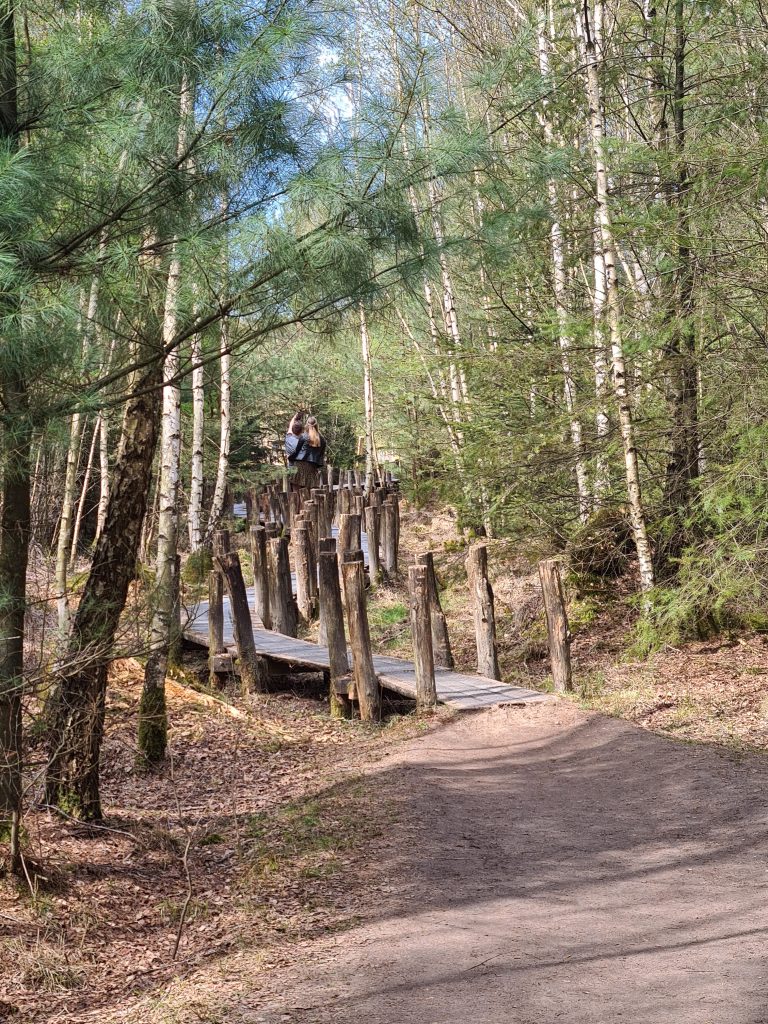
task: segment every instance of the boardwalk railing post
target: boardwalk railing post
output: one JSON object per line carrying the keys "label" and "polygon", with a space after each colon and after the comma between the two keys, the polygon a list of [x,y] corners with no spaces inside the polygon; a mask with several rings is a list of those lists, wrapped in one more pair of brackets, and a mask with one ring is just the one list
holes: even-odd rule
{"label": "boardwalk railing post", "polygon": [[[318,562],[318,591],[319,615],[318,646],[327,646],[327,630],[322,600],[319,590],[319,581],[320,567],[319,560],[321,554],[329,552],[336,554],[337,550],[337,543],[336,538],[332,537],[322,538],[319,542],[319,548],[317,556]],[[337,581],[340,591],[341,582],[337,558]]]}
{"label": "boardwalk railing post", "polygon": [[437,700],[432,642],[432,635],[427,567],[420,565],[409,567],[409,579],[410,611],[416,684],[416,696],[417,710],[435,707]]}
{"label": "boardwalk railing post", "polygon": [[209,574],[209,601],[208,624],[209,652],[209,684],[212,689],[218,686],[218,677],[216,672],[217,656],[225,652],[226,648],[224,642],[223,581],[220,571],[212,570]]}
{"label": "boardwalk railing post", "polygon": [[365,530],[368,541],[368,553],[370,580],[372,584],[378,584],[382,577],[379,550],[379,510],[374,504],[365,508]]}
{"label": "boardwalk railing post", "polygon": [[343,514],[340,521],[338,541],[338,549],[341,556],[346,552],[359,550],[361,546],[361,527],[359,514]]}
{"label": "boardwalk railing post", "polygon": [[250,541],[252,565],[254,578],[254,611],[265,629],[272,629],[269,599],[269,578],[267,558],[267,535],[265,529],[260,526],[250,527]]}
{"label": "boardwalk railing post", "polygon": [[474,545],[469,549],[466,564],[476,637],[478,674],[496,680],[500,679],[497,650],[493,593],[488,577],[487,566],[487,547],[483,545]]}
{"label": "boardwalk railing post", "polygon": [[290,497],[288,490],[286,489],[279,493],[280,510],[283,524],[285,527],[290,529],[292,524]]}
{"label": "boardwalk railing post", "polygon": [[572,673],[570,653],[571,638],[563,592],[559,565],[555,559],[548,559],[539,563],[539,572],[546,616],[553,683],[556,692],[564,692],[572,690]]}
{"label": "boardwalk railing post", "polygon": [[311,580],[314,569],[310,532],[310,528],[302,521],[297,521],[292,534],[296,581],[296,601],[299,615],[305,623],[309,623],[314,616],[314,607]]}
{"label": "boardwalk railing post", "polygon": [[335,550],[320,551],[319,567],[320,612],[328,651],[330,674],[330,708],[332,716],[348,718],[352,714],[348,694],[350,677],[344,626],[344,618],[339,583],[338,558]]}
{"label": "boardwalk railing post", "polygon": [[297,636],[297,614],[294,600],[288,550],[288,539],[284,537],[273,537],[268,544],[269,585],[270,589],[269,597],[272,626],[274,631],[293,637]]}
{"label": "boardwalk railing post", "polygon": [[346,552],[346,559],[342,565],[343,588],[352,657],[356,696],[359,703],[361,718],[366,721],[379,721],[381,716],[381,693],[373,662],[369,627],[367,615],[364,566],[362,552]]}
{"label": "boardwalk railing post", "polygon": [[263,692],[266,687],[267,676],[265,664],[256,652],[246,590],[238,552],[227,552],[216,556],[216,563],[223,576],[230,602],[230,609],[239,662],[242,692],[246,694],[252,692]]}
{"label": "boardwalk railing post", "polygon": [[398,566],[397,559],[398,554],[397,547],[397,511],[392,498],[388,497],[381,506],[381,540],[383,568],[388,577],[394,577],[397,573]]}
{"label": "boardwalk railing post", "polygon": [[450,669],[454,669],[454,662],[448,632],[446,619],[441,606],[434,566],[433,552],[427,552],[416,556],[416,564],[426,567],[429,599],[431,630],[434,661],[436,667]]}

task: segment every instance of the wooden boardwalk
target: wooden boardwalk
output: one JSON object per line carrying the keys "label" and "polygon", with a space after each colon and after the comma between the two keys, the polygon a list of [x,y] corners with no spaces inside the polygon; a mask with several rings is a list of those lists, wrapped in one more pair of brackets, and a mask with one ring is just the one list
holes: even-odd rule
{"label": "wooden boardwalk", "polygon": [[[459,710],[475,710],[502,704],[513,704],[539,702],[547,699],[544,694],[475,675],[436,668],[435,675],[438,701]],[[252,614],[253,633],[257,653],[277,662],[305,670],[327,670],[329,663],[327,649],[307,641],[292,638],[263,628],[259,620]],[[373,655],[374,666],[382,687],[415,700],[416,692],[414,664],[399,658]],[[202,602],[193,609],[188,610],[188,622],[184,630],[185,637],[194,643],[208,647],[208,602]],[[229,654],[236,655],[229,601],[225,596],[224,603],[224,640]],[[254,592],[252,587],[248,591],[249,603],[252,608]]]}

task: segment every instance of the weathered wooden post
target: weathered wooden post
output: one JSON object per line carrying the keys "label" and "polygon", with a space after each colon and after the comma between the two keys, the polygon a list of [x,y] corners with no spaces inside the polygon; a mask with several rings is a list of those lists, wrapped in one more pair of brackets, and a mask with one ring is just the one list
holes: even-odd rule
{"label": "weathered wooden post", "polygon": [[432,636],[428,579],[428,572],[426,566],[417,565],[409,567],[410,616],[411,622],[416,683],[416,697],[417,709],[433,708],[437,702],[432,641]]}
{"label": "weathered wooden post", "polygon": [[270,517],[272,521],[280,527],[282,526],[282,513],[280,500],[273,486],[272,486],[269,493],[269,499]]}
{"label": "weathered wooden post", "polygon": [[[337,554],[337,543],[336,538],[332,537],[322,538],[319,542],[319,549],[317,554],[318,568],[318,588],[319,616],[318,645],[323,646],[327,646],[327,630],[322,602],[319,592],[319,574],[320,556],[324,553],[331,552]],[[340,573],[338,579],[339,588],[341,586]],[[337,560],[337,574],[338,572],[338,558]]]}
{"label": "weathered wooden post", "polygon": [[371,584],[379,584],[382,576],[379,552],[379,510],[374,504],[365,508],[365,531],[367,536],[369,573]]}
{"label": "weathered wooden post", "polygon": [[434,565],[433,552],[426,552],[416,556],[416,564],[426,567],[429,599],[432,642],[435,667],[453,669],[454,663],[448,632],[446,619],[441,606]]}
{"label": "weathered wooden post", "polygon": [[571,638],[563,592],[559,564],[554,558],[541,561],[538,568],[544,602],[547,625],[553,683],[556,692],[572,691],[573,686],[570,652]]}
{"label": "weathered wooden post", "polygon": [[396,509],[390,496],[384,502],[381,508],[381,541],[383,568],[388,577],[396,576],[398,567],[397,558],[398,553],[397,546],[397,534]]}
{"label": "weathered wooden post", "polygon": [[250,527],[250,543],[252,564],[254,579],[254,611],[265,629],[271,629],[272,625],[269,601],[269,576],[267,558],[267,534],[263,526]]}
{"label": "weathered wooden post", "polygon": [[290,496],[288,490],[282,490],[278,495],[280,506],[280,513],[284,527],[290,528],[292,524]]}
{"label": "weathered wooden post", "polygon": [[284,537],[274,537],[269,540],[268,549],[269,583],[270,590],[269,599],[273,630],[292,637],[297,636],[297,613],[294,601],[288,549],[288,539]]}
{"label": "weathered wooden post", "polygon": [[350,717],[351,713],[349,694],[350,676],[344,626],[344,618],[339,581],[338,556],[334,550],[321,550],[319,557],[319,582],[321,623],[329,656],[330,680],[330,710],[333,717]]}
{"label": "weathered wooden post", "polygon": [[214,532],[213,537],[213,553],[214,557],[226,553],[230,551],[230,532],[226,529],[221,529]]}
{"label": "weathered wooden post", "polygon": [[362,552],[346,552],[346,559],[342,565],[343,590],[352,655],[356,697],[359,703],[361,718],[367,721],[379,721],[381,716],[381,695],[379,683],[374,669],[367,612],[364,566]]}
{"label": "weathered wooden post", "polygon": [[345,514],[340,517],[340,523],[338,541],[338,550],[343,562],[345,552],[360,550],[361,544],[360,521],[360,516],[356,514]]}
{"label": "weathered wooden post", "polygon": [[496,639],[493,592],[487,575],[487,546],[478,544],[471,547],[467,555],[466,564],[476,637],[478,674],[493,679],[500,679]]}
{"label": "weathered wooden post", "polygon": [[274,522],[270,521],[266,523],[265,527],[267,539],[270,540],[280,535],[281,531],[280,527]]}
{"label": "weathered wooden post", "polygon": [[314,616],[314,605],[311,581],[314,566],[309,525],[302,521],[297,521],[292,534],[296,581],[296,602],[299,615],[305,623],[309,623]]}
{"label": "weathered wooden post", "polygon": [[267,676],[266,667],[263,659],[259,657],[256,651],[245,585],[238,552],[227,552],[216,556],[216,563],[223,576],[230,603],[230,610],[240,671],[242,693],[262,692],[266,689]]}
{"label": "weathered wooden post", "polygon": [[209,685],[212,689],[218,687],[218,676],[216,669],[219,655],[225,653],[226,649],[224,642],[223,581],[221,573],[213,569],[209,574],[208,639],[209,645]]}

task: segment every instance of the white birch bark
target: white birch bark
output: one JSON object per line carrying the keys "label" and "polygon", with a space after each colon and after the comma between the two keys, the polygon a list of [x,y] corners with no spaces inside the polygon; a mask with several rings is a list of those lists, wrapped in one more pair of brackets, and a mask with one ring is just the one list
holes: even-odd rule
{"label": "white birch bark", "polygon": [[[574,10],[578,37],[581,44],[585,68],[585,79],[595,176],[597,209],[606,279],[606,303],[612,362],[613,388],[624,452],[629,512],[637,554],[641,588],[645,593],[654,587],[654,573],[641,490],[638,459],[632,410],[627,387],[616,257],[608,188],[608,173],[602,113],[601,91],[598,70],[602,55],[598,54],[593,26],[589,20],[589,2],[582,7],[577,0]],[[595,7],[598,26],[602,18],[604,0],[597,0]]]}
{"label": "white birch bark", "polygon": [[70,626],[70,617],[68,583],[67,575],[72,538],[76,488],[83,428],[83,417],[78,413],[73,413],[70,422],[70,433],[67,453],[64,490],[59,528],[55,569],[55,585],[57,609],[59,643],[64,649],[68,641]]}
{"label": "white birch bark", "polygon": [[370,338],[364,305],[361,301],[358,306],[360,327],[361,350],[364,378],[365,451],[365,492],[369,493],[373,488],[374,484],[375,458],[374,435],[374,400],[370,343]]}
{"label": "white birch bark", "polygon": [[72,532],[70,555],[68,565],[68,571],[72,571],[76,561],[80,532],[94,460],[96,446],[100,432],[100,421],[97,417],[92,436],[80,491],[80,495],[77,505],[77,509]]}
{"label": "white birch bark", "polygon": [[204,369],[202,365],[202,343],[199,335],[194,335],[191,340],[193,418],[191,452],[191,482],[188,509],[188,524],[190,551],[196,553],[203,545],[202,509],[203,493],[204,425]]}
{"label": "white birch bark", "polygon": [[97,513],[97,522],[96,539],[98,539],[104,529],[109,501],[110,487],[109,444],[109,416],[103,408],[99,414],[99,425],[100,429],[99,440],[100,495]]}
{"label": "white birch bark", "polygon": [[593,308],[593,357],[596,401],[595,424],[597,444],[595,476],[593,485],[594,495],[598,500],[606,494],[609,487],[609,473],[607,453],[606,449],[610,432],[610,421],[607,407],[609,371],[604,324],[606,297],[606,279],[599,224],[596,217],[594,237],[593,276],[592,304]]}
{"label": "white birch bark", "polygon": [[215,488],[205,535],[206,544],[211,543],[213,534],[223,514],[228,475],[231,431],[231,386],[228,320],[223,318],[220,327],[220,429],[219,452]]}
{"label": "white birch bark", "polygon": [[[572,366],[572,350],[573,342],[568,326],[568,294],[564,239],[559,216],[559,202],[557,185],[553,177],[546,181],[551,214],[550,241],[556,314],[558,323],[558,338],[563,379],[564,400],[569,419],[571,440],[574,453],[574,465],[577,487],[580,520],[585,523],[589,516],[591,501],[583,449],[582,423],[576,412],[576,389]],[[539,68],[543,79],[548,82],[551,76],[550,57],[551,42],[547,27],[546,9],[539,11],[537,35],[538,39]],[[542,104],[540,119],[546,145],[551,148],[556,140],[549,114],[549,103],[546,99]]]}

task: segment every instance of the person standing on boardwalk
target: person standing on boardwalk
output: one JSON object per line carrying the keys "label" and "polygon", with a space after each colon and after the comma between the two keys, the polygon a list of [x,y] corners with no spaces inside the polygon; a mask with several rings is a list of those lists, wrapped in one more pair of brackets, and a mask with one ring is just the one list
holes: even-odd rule
{"label": "person standing on boardwalk", "polygon": [[305,430],[301,438],[303,443],[296,448],[295,463],[298,473],[299,486],[311,488],[319,486],[321,482],[321,471],[324,465],[326,446],[325,439],[319,430],[317,419],[311,415],[306,421]]}
{"label": "person standing on boardwalk", "polygon": [[285,452],[289,466],[293,466],[297,456],[306,442],[306,437],[304,434],[304,428],[303,415],[300,411],[295,413],[288,426],[285,438]]}

